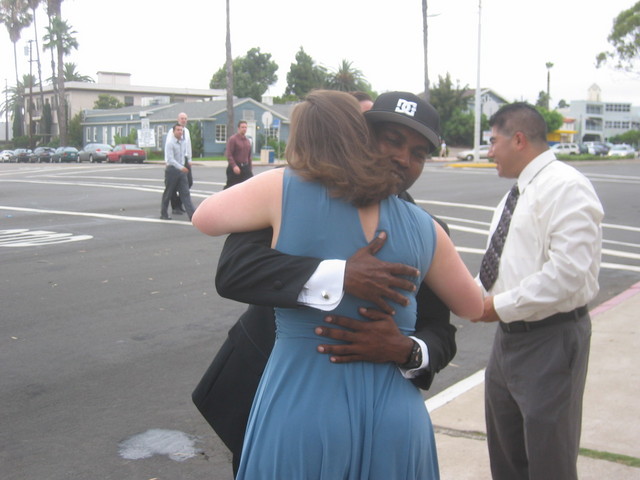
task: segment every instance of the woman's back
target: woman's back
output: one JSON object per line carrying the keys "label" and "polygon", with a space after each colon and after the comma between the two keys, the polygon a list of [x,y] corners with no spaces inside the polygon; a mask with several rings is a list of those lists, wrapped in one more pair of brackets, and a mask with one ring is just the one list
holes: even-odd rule
{"label": "woman's back", "polygon": [[[430,422],[419,391],[391,363],[379,364],[360,362],[336,365],[315,351],[319,340],[313,329],[321,324],[326,312],[302,307],[298,309],[277,309],[277,340],[255,400],[248,426],[239,478],[398,479],[437,478],[437,463]],[[277,246],[278,250],[293,254],[346,259],[367,242],[359,220],[358,210],[348,203],[330,196],[320,184],[305,181],[288,170],[284,177],[282,220]],[[427,214],[395,197],[381,201],[379,229],[389,232],[388,241],[378,256],[385,260],[413,265],[422,272],[427,272],[435,244],[434,224]],[[407,308],[393,304],[400,329],[408,334],[413,331],[416,315],[414,298]],[[362,319],[356,311],[364,302],[346,295],[333,313]]]}

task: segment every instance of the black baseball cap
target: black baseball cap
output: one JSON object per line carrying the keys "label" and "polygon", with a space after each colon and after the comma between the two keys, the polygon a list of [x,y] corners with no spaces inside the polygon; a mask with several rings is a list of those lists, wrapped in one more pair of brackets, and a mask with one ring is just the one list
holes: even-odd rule
{"label": "black baseball cap", "polygon": [[431,104],[412,93],[406,92],[386,92],[377,97],[372,108],[364,113],[366,119],[371,123],[384,122],[390,122],[402,124],[413,129],[425,137],[435,148],[439,146],[441,142],[440,137],[440,122],[439,115],[435,109]]}

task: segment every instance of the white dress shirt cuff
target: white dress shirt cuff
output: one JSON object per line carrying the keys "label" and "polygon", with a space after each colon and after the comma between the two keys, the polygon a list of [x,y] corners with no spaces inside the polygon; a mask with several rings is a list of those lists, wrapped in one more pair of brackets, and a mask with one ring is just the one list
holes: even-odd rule
{"label": "white dress shirt cuff", "polygon": [[409,370],[398,367],[400,371],[404,378],[410,379],[414,378],[418,376],[422,373],[421,371],[429,366],[429,358],[428,347],[424,341],[414,336],[409,336],[420,345],[422,352],[422,363],[419,368]]}
{"label": "white dress shirt cuff", "polygon": [[298,303],[324,311],[329,311],[335,309],[343,298],[344,276],[346,265],[346,260],[324,260],[318,266],[316,270],[305,284],[298,297]]}

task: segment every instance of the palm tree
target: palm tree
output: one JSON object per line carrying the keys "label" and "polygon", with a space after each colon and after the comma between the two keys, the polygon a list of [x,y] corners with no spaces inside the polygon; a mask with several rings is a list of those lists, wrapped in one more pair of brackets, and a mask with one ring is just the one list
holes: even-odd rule
{"label": "palm tree", "polygon": [[234,125],[233,94],[233,61],[231,53],[230,21],[230,4],[229,0],[226,0],[226,99],[227,121],[227,139],[234,133]]}
{"label": "palm tree", "polygon": [[82,74],[76,70],[77,66],[74,62],[65,62],[63,75],[66,82],[70,81],[74,81],[86,83],[96,83],[92,77]]}
{"label": "palm tree", "polygon": [[71,30],[71,26],[65,21],[58,16],[51,19],[50,24],[47,28],[47,33],[44,37],[45,42],[44,47],[48,49],[56,49],[57,57],[57,70],[56,81],[58,89],[58,104],[57,108],[58,116],[59,133],[61,145],[65,145],[67,138],[67,109],[64,88],[64,56],[69,54],[71,50],[78,48],[78,43],[74,36],[78,33],[74,30]]}
{"label": "palm tree", "polygon": [[16,86],[19,82],[17,60],[17,43],[21,36],[22,29],[30,25],[32,19],[28,9],[28,4],[23,0],[0,0],[0,23],[3,23],[7,29],[14,48],[14,63],[16,82]]}
{"label": "palm tree", "polygon": [[336,72],[329,75],[328,85],[330,89],[350,92],[348,91],[369,90],[368,85],[361,71],[352,67],[353,63],[344,59]]}

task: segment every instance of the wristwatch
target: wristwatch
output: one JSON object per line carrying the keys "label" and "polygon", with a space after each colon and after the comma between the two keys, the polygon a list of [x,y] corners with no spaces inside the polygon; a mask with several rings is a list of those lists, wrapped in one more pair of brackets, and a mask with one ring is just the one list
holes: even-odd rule
{"label": "wristwatch", "polygon": [[419,343],[412,339],[413,343],[412,349],[407,361],[403,364],[399,365],[402,369],[410,370],[419,368],[422,364],[422,351]]}

